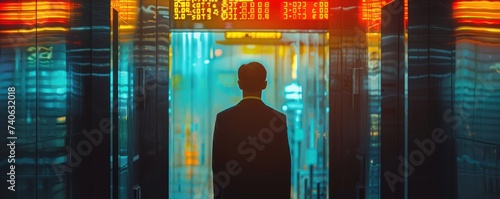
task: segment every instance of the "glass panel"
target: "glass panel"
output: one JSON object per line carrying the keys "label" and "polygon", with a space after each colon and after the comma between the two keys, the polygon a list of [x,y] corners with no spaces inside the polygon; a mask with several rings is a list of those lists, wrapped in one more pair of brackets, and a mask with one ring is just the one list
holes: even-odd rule
{"label": "glass panel", "polygon": [[62,137],[66,135],[67,83],[66,50],[66,39],[68,28],[70,1],[58,1],[54,2],[46,1],[38,1],[36,5],[37,7],[37,43],[36,47],[29,47],[27,50],[32,59],[37,59],[37,69],[36,73],[38,77],[36,78],[37,84],[36,88],[38,92],[36,96],[38,109],[34,109],[38,111],[37,131],[38,141],[53,139]]}
{"label": "glass panel", "polygon": [[68,86],[67,75],[67,47],[66,40],[69,29],[70,7],[70,2],[66,0],[52,1],[44,1],[38,0],[36,4],[37,25],[36,46],[29,47],[28,50],[30,57],[37,60],[36,65],[36,74],[37,78],[29,78],[36,81],[36,100],[36,108],[31,111],[36,111],[37,159],[37,198],[52,198],[57,199],[66,198],[69,190],[67,181],[69,172],[64,172],[58,171],[53,168],[53,163],[65,158],[64,149],[67,144],[65,137],[67,133],[67,90]]}
{"label": "glass panel", "polygon": [[133,156],[135,152],[135,146],[133,141],[138,139],[134,135],[135,121],[135,115],[134,90],[135,86],[134,81],[134,68],[132,56],[133,50],[133,42],[130,30],[125,29],[127,22],[119,19],[119,34],[118,39],[119,43],[118,62],[118,87],[114,87],[118,89],[118,111],[118,150],[119,190],[119,198],[127,199],[132,192],[131,191],[132,183],[132,168]]}
{"label": "glass panel", "polygon": [[457,177],[457,198],[468,198],[472,197],[488,199],[500,198],[500,160],[499,156],[500,146],[500,125],[498,121],[500,121],[500,85],[500,40],[498,36],[500,29],[500,21],[496,18],[489,17],[500,13],[500,1],[470,1],[456,0],[453,6],[453,16],[457,24],[455,29],[456,41],[456,78],[454,88],[455,92],[454,111],[446,113],[445,121],[451,123],[457,137],[456,145]]}
{"label": "glass panel", "polygon": [[[261,97],[267,105],[286,114],[288,119],[289,139],[292,156],[292,181],[291,188],[294,198],[303,198],[307,195],[326,199],[328,183],[328,149],[327,138],[328,126],[327,121],[328,101],[327,84],[328,42],[327,34],[322,33],[236,32],[174,32],[172,36],[171,67],[171,122],[170,133],[169,192],[171,198],[212,198],[211,159],[211,146],[215,117],[217,113],[238,103],[241,99],[241,92],[237,84],[237,70],[240,65],[253,61],[259,61],[266,67],[268,86]],[[242,34],[250,34],[247,39],[234,39]],[[268,39],[259,38],[265,35]]]}
{"label": "glass panel", "polygon": [[[14,156],[6,160],[1,168],[15,167],[15,186],[11,186],[17,192],[11,192],[6,189],[1,191],[0,195],[7,197],[7,192],[18,198],[65,198],[67,193],[67,180],[68,172],[58,172],[57,164],[65,162],[65,138],[67,131],[66,119],[67,113],[67,93],[68,89],[66,57],[66,39],[69,23],[70,8],[69,1],[64,0],[56,1],[4,1],[0,2],[0,73],[1,107],[7,109],[7,89],[11,87],[9,109],[14,112],[10,115],[11,123],[1,122],[0,127],[7,130],[7,125],[12,126],[9,141],[15,141],[15,149],[11,151],[0,150],[1,157],[8,157],[10,153],[15,152]],[[1,118],[8,118],[7,111],[2,111]],[[2,177],[5,183],[6,178]]]}
{"label": "glass panel", "polygon": [[167,195],[166,190],[157,187],[167,187],[168,155],[167,151],[168,127],[168,105],[169,92],[168,88],[169,34],[169,22],[168,1],[145,0],[141,1],[133,0],[115,0],[111,2],[112,7],[118,11],[118,75],[117,87],[118,93],[117,101],[118,121],[118,136],[119,198],[133,198],[136,190],[140,190],[144,198],[149,198],[155,195]]}
{"label": "glass panel", "polygon": [[387,2],[379,0],[367,0],[361,2],[361,16],[365,29],[360,31],[366,33],[366,54],[367,71],[366,88],[368,92],[368,100],[369,106],[367,111],[368,115],[368,125],[369,135],[367,151],[367,157],[366,194],[367,198],[380,198],[380,139],[379,135],[380,131],[381,106],[380,108],[381,93],[381,28],[383,21],[381,8],[387,4]]}
{"label": "glass panel", "polygon": [[[118,135],[118,159],[118,198],[123,199],[133,198],[134,194],[133,187],[138,185],[138,175],[139,145],[140,139],[136,129],[137,119],[137,110],[140,104],[144,104],[143,98],[138,98],[136,93],[140,90],[142,92],[143,87],[137,86],[137,68],[140,67],[140,62],[136,55],[141,49],[142,43],[134,41],[136,33],[141,31],[138,19],[140,16],[140,1],[133,0],[127,1],[113,0],[111,3],[112,8],[118,12],[118,19],[112,21],[119,23],[118,24],[118,52],[117,60],[118,66],[117,83],[118,85],[113,88],[118,90],[117,109]],[[141,35],[138,35],[137,41],[142,41]]]}

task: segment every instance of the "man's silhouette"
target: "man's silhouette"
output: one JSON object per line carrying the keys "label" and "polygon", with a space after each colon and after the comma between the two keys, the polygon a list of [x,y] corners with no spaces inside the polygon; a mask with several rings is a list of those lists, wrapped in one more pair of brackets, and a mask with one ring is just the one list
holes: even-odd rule
{"label": "man's silhouette", "polygon": [[261,93],[267,86],[266,71],[263,65],[257,62],[251,62],[240,67],[238,71],[238,84],[243,93],[243,99],[236,105],[217,114],[214,133],[213,144],[212,163],[214,199],[290,199],[290,182],[291,172],[290,167],[291,163],[285,115],[267,106],[261,100]]}

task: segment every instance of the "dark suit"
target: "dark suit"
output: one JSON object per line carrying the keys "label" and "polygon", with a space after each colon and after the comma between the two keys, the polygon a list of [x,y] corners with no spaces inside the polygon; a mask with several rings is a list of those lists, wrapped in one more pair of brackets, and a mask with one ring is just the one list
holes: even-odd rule
{"label": "dark suit", "polygon": [[291,163],[286,124],[286,117],[282,114],[264,104],[261,100],[255,99],[244,99],[234,106],[217,114],[214,133],[213,144],[212,163],[214,194],[214,199],[290,199],[290,190],[291,186],[290,182],[291,172],[290,167]]}

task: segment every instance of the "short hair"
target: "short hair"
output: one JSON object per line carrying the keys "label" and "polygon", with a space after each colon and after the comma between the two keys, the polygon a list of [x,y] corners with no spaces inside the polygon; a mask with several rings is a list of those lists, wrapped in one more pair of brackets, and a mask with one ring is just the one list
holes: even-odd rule
{"label": "short hair", "polygon": [[257,62],[252,62],[245,64],[241,65],[239,69],[238,70],[238,78],[240,82],[241,86],[241,89],[255,92],[256,91],[260,91],[264,89],[262,86],[266,80],[266,77],[267,73],[265,68],[261,63]]}

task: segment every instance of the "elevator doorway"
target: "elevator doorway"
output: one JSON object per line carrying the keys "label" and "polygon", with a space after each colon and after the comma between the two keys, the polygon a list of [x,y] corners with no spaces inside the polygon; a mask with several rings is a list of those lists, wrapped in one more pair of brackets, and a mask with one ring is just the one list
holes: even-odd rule
{"label": "elevator doorway", "polygon": [[292,198],[327,198],[328,190],[328,82],[328,34],[324,32],[307,33],[287,32],[254,32],[250,31],[230,32],[171,32],[170,58],[170,95],[169,116],[170,120],[169,139],[169,198],[212,198],[211,157],[213,129],[217,113],[238,103],[241,99],[241,92],[237,84],[237,68],[243,64],[256,60],[266,66],[268,86],[263,92],[262,99],[267,105],[287,115],[288,121],[288,134],[292,160],[292,169],[291,184]]}

